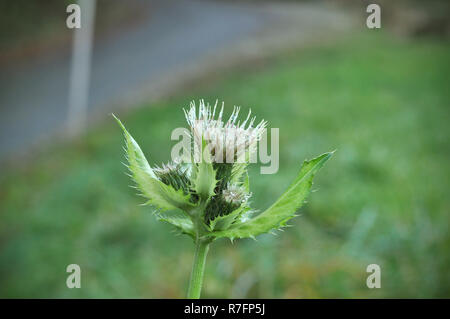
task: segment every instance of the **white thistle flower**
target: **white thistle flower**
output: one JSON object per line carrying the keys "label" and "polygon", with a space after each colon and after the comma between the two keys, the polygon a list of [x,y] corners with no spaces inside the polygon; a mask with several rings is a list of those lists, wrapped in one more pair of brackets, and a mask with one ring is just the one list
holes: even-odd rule
{"label": "white thistle flower", "polygon": [[241,107],[234,107],[233,111],[227,122],[222,121],[224,104],[222,101],[222,106],[217,118],[215,118],[216,110],[218,102],[216,101],[213,109],[209,104],[205,105],[204,100],[200,100],[197,114],[196,106],[194,100],[190,104],[190,108],[188,111],[184,110],[186,119],[191,129],[191,136],[194,142],[194,157],[197,162],[200,161],[200,155],[202,148],[202,140],[206,141],[209,150],[212,156],[212,161],[219,163],[231,163],[235,162],[242,163],[247,162],[249,157],[253,155],[257,148],[257,144],[266,128],[267,122],[263,120],[254,126],[256,117],[250,118],[251,114],[251,109],[246,118],[241,124],[240,120],[236,123],[239,113]]}

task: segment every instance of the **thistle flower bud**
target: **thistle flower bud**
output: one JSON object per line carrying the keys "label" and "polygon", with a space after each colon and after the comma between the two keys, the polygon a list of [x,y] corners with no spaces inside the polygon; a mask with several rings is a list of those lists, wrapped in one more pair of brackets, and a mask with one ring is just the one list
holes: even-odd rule
{"label": "thistle flower bud", "polygon": [[251,194],[247,193],[244,188],[237,185],[228,184],[226,189],[224,189],[222,193],[217,196],[213,197],[206,208],[205,219],[207,223],[212,220],[219,216],[224,216],[228,215],[243,205],[246,205],[247,201],[251,196]]}
{"label": "thistle flower bud", "polygon": [[190,190],[190,180],[188,174],[188,168],[182,166],[182,164],[177,161],[173,161],[166,164],[162,164],[161,167],[156,166],[153,170],[158,179],[165,184],[172,186],[176,190],[182,190],[184,194],[189,194]]}

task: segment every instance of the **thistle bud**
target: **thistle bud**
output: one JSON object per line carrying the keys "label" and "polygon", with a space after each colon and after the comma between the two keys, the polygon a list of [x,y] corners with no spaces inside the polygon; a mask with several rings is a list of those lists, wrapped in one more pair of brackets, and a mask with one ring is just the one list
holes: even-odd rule
{"label": "thistle bud", "polygon": [[207,223],[212,220],[213,220],[219,216],[226,216],[242,206],[246,204],[251,195],[252,194],[247,193],[244,188],[237,185],[228,184],[226,189],[219,195],[212,198],[206,209],[205,220]]}
{"label": "thistle bud", "polygon": [[232,185],[228,184],[227,188],[223,191],[222,196],[225,201],[231,205],[236,206],[238,207],[247,202],[251,195],[245,192],[244,188],[236,185]]}
{"label": "thistle bud", "polygon": [[161,167],[156,166],[153,170],[158,179],[165,184],[172,186],[176,190],[182,190],[184,194],[188,194],[190,190],[190,181],[188,175],[188,171],[187,167],[183,167],[178,161],[174,161],[166,164],[162,164]]}

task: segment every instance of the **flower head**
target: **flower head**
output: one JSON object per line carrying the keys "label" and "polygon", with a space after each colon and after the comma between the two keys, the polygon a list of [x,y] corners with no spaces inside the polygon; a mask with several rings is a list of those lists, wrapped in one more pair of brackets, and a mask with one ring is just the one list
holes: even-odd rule
{"label": "flower head", "polygon": [[251,109],[242,124],[238,119],[240,108],[235,106],[229,120],[224,122],[222,118],[223,114],[224,104],[223,102],[217,118],[215,117],[218,101],[212,108],[209,104],[205,104],[201,99],[198,111],[194,102],[190,102],[190,108],[188,111],[184,110],[186,119],[191,129],[191,135],[194,145],[194,158],[199,161],[203,146],[204,141],[208,143],[207,146],[212,156],[212,161],[218,163],[231,163],[237,161],[241,163],[246,162],[251,155],[257,150],[257,143],[261,138],[262,134],[266,128],[267,122],[263,120],[254,126],[256,117],[251,118]]}

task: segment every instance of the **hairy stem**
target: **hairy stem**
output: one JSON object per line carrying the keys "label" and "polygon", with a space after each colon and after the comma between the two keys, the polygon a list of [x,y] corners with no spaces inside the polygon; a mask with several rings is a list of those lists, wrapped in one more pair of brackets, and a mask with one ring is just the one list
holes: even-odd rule
{"label": "hairy stem", "polygon": [[191,274],[187,296],[187,298],[192,299],[199,299],[201,292],[204,273],[206,258],[209,248],[210,240],[205,240],[197,239],[196,243],[196,247],[193,266]]}

